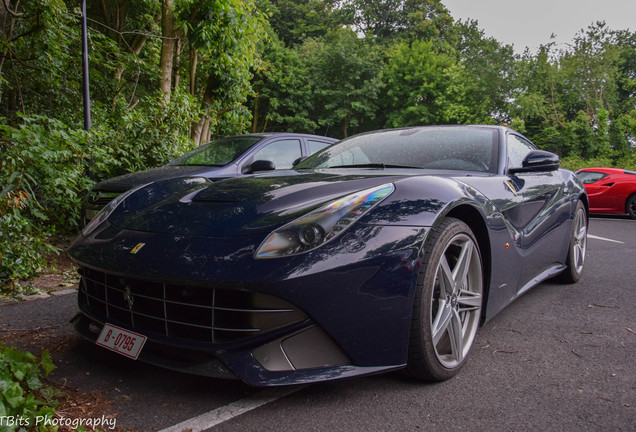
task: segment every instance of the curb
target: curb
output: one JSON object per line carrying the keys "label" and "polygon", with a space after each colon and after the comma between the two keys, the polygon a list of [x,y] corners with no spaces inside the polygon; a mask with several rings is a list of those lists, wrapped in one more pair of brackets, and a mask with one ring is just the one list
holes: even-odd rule
{"label": "curb", "polygon": [[22,303],[23,302],[49,298],[77,293],[77,288],[71,288],[63,290],[57,291],[53,291],[50,293],[46,293],[30,295],[20,299],[21,300],[10,300],[0,301],[0,306],[4,306],[6,305]]}

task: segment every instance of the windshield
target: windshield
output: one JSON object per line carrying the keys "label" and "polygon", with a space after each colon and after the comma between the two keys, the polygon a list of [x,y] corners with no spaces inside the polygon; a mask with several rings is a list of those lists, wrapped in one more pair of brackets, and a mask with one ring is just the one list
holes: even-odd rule
{"label": "windshield", "polygon": [[217,166],[223,166],[228,164],[240,156],[252,146],[262,139],[262,137],[256,136],[243,136],[241,137],[229,137],[216,140],[201,146],[171,161],[168,165],[194,165]]}
{"label": "windshield", "polygon": [[498,157],[497,130],[477,127],[421,127],[381,131],[357,135],[338,143],[298,164],[294,169],[317,169],[358,167],[375,168],[409,168],[445,170],[474,171],[496,173]]}

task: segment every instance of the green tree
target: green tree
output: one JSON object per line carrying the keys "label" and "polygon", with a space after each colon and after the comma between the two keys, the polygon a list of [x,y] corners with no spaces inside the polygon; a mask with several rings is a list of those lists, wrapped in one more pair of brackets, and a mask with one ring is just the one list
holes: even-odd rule
{"label": "green tree", "polygon": [[360,39],[353,30],[344,29],[328,34],[323,40],[310,40],[302,48],[302,55],[307,63],[314,83],[314,106],[317,122],[327,134],[345,137],[359,130],[365,130],[364,124],[374,118],[378,109],[377,100],[382,86],[380,52],[372,40]]}
{"label": "green tree", "polygon": [[261,50],[263,62],[260,69],[256,72],[253,85],[255,92],[252,102],[252,132],[271,130],[276,131],[305,132],[309,133],[315,131],[318,125],[310,116],[313,105],[313,95],[308,66],[295,48],[288,48],[274,36],[268,39]]}
{"label": "green tree", "polygon": [[79,29],[74,26],[74,21],[62,0],[34,0],[27,2],[1,2],[0,27],[0,116],[5,117],[12,124],[21,121],[17,113],[47,115],[53,117],[66,117],[77,118],[75,103],[78,99],[80,86],[75,70],[81,60],[72,54],[77,52],[79,37]]}
{"label": "green tree", "polygon": [[524,126],[528,135],[537,145],[548,150],[564,155],[577,150],[566,148],[573,145],[573,141],[564,139],[559,131],[565,127],[561,103],[558,96],[559,72],[558,65],[552,63],[550,59],[552,44],[541,47],[537,54],[533,55],[526,51],[523,57],[517,65],[518,69],[516,80],[517,87],[511,105],[511,112],[513,116],[523,120]]}
{"label": "green tree", "polygon": [[395,127],[426,124],[461,123],[472,121],[476,114],[467,103],[466,94],[469,87],[468,78],[462,65],[458,63],[454,56],[437,52],[430,41],[415,41],[410,44],[402,42],[392,46],[388,54],[388,61],[384,71],[384,79],[387,99],[386,108],[389,113],[386,126]]}
{"label": "green tree", "polygon": [[200,144],[208,140],[213,130],[217,128],[223,116],[232,115],[244,128],[247,123],[247,112],[244,105],[251,90],[251,71],[255,68],[259,58],[256,49],[258,40],[264,36],[263,17],[252,0],[178,0],[178,16],[192,50],[198,54],[191,57],[189,66],[191,81],[197,80],[197,72],[203,73],[199,94],[196,83],[191,84],[191,90],[201,99],[202,117],[193,124],[191,139]]}
{"label": "green tree", "polygon": [[339,2],[335,0],[263,0],[259,6],[260,9],[270,14],[269,22],[273,31],[284,44],[288,47],[298,46],[308,39],[313,39],[325,36],[329,31],[337,29],[339,25],[346,23],[346,15],[341,13],[336,6]]}
{"label": "green tree", "polygon": [[466,72],[471,78],[471,85],[467,90],[467,102],[476,112],[481,113],[473,119],[479,122],[489,123],[493,121],[500,122],[510,122],[508,102],[512,95],[517,63],[512,46],[502,44],[492,37],[486,37],[483,30],[479,29],[477,21],[468,20],[464,22],[457,22],[454,27],[458,37],[455,45],[455,52],[465,68]]}
{"label": "green tree", "polygon": [[634,35],[625,31],[619,32],[608,29],[604,23],[600,22],[577,34],[569,49],[554,52],[551,44],[542,47],[536,57],[526,53],[519,64],[518,91],[514,98],[512,113],[523,119],[529,135],[541,146],[562,155],[588,159],[592,158],[615,159],[632,153],[631,145],[634,141],[633,115],[636,98],[633,91],[634,62],[629,60],[635,57]]}
{"label": "green tree", "polygon": [[440,46],[449,46],[449,40],[453,38],[453,20],[448,11],[440,0],[348,0],[343,3],[343,9],[349,10],[353,17],[353,22],[358,30],[384,41],[391,40],[395,38],[433,40]]}

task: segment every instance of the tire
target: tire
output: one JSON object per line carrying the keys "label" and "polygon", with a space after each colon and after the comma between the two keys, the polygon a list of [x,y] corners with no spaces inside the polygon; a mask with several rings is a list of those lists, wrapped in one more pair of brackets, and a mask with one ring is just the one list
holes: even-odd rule
{"label": "tire", "polygon": [[437,227],[433,229],[424,252],[425,256],[416,291],[412,318],[408,360],[406,371],[412,378],[428,381],[444,381],[456,375],[463,365],[473,343],[480,323],[483,294],[483,267],[478,244],[470,228],[460,220],[448,217]]}
{"label": "tire", "polygon": [[632,219],[636,219],[636,194],[633,194],[627,199],[626,204],[626,212]]}
{"label": "tire", "polygon": [[569,248],[566,260],[566,269],[557,277],[560,282],[565,283],[576,283],[580,278],[583,271],[587,244],[588,219],[585,207],[581,201],[579,201],[575,211]]}

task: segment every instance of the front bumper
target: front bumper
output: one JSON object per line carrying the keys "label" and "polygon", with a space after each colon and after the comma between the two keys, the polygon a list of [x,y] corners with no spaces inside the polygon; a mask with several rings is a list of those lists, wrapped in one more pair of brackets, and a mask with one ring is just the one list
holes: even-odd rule
{"label": "front bumper", "polygon": [[[310,324],[303,328],[252,349],[248,347],[232,349],[211,346],[194,348],[185,348],[175,340],[168,341],[149,336],[139,357],[139,361],[172,370],[208,377],[226,379],[239,379],[253,386],[272,386],[302,384],[386,372],[404,367],[404,365],[397,365],[374,367],[361,367],[352,365],[351,361],[329,336],[316,325]],[[92,342],[96,341],[104,324],[84,312],[79,312],[72,320],[77,331],[84,337]]]}
{"label": "front bumper", "polygon": [[[140,360],[168,368],[203,375],[225,378],[236,377],[254,386],[299,384],[376,373],[405,367],[414,290],[419,270],[421,247],[426,231],[418,228],[366,226],[360,224],[336,242],[300,256],[255,261],[253,251],[262,240],[259,236],[229,239],[215,239],[154,234],[105,228],[78,242],[70,249],[71,256],[83,266],[79,302],[81,314],[75,322],[81,334],[95,341],[104,323],[108,322],[146,335],[149,339],[140,356]],[[141,252],[134,254],[130,251],[140,243],[146,244]],[[98,279],[105,277],[102,286],[89,279]]]}

